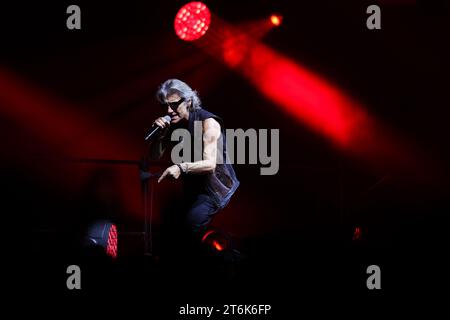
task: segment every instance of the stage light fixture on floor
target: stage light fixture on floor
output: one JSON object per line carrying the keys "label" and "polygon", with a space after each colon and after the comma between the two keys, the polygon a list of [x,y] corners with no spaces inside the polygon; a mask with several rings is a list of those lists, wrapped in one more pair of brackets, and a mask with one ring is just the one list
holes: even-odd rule
{"label": "stage light fixture on floor", "polygon": [[211,15],[209,10],[207,6],[201,2],[189,2],[180,9],[176,15],[174,23],[175,32],[179,38],[185,41],[193,41],[198,39],[204,35],[208,29],[210,25],[211,21]]}
{"label": "stage light fixture on floor", "polygon": [[118,252],[118,234],[116,225],[109,221],[105,220],[100,220],[92,224],[89,228],[87,237],[88,245],[94,247],[101,248],[104,253],[108,256],[114,259],[117,258]]}

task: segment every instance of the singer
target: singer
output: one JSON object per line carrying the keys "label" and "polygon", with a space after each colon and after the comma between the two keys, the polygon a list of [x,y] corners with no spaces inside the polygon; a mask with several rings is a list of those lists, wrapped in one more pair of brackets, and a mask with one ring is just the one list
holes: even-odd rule
{"label": "singer", "polygon": [[172,216],[168,219],[173,231],[173,224],[178,226],[177,230],[182,234],[187,234],[194,243],[198,243],[203,231],[218,211],[226,206],[239,185],[234,169],[228,161],[217,162],[218,141],[223,142],[223,159],[227,159],[225,130],[222,119],[202,108],[198,93],[181,80],[169,79],[159,87],[156,96],[163,109],[170,117],[170,122],[167,116],[156,119],[153,125],[162,128],[158,136],[152,140],[150,147],[150,159],[160,159],[164,152],[170,145],[170,136],[175,128],[184,128],[189,131],[191,139],[191,146],[194,146],[194,123],[201,121],[203,149],[199,161],[194,156],[198,150],[193,150],[191,162],[176,163],[165,170],[159,179],[158,183],[168,178],[181,180],[183,188],[183,199],[174,199],[171,207],[166,214]]}

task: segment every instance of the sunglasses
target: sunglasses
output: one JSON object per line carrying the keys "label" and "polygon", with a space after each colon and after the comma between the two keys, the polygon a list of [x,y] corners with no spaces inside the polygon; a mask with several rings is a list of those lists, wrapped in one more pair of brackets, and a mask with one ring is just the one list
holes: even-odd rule
{"label": "sunglasses", "polygon": [[160,103],[162,107],[166,107],[168,106],[174,111],[176,111],[181,104],[185,101],[185,98],[181,98],[181,99],[175,102],[168,102]]}

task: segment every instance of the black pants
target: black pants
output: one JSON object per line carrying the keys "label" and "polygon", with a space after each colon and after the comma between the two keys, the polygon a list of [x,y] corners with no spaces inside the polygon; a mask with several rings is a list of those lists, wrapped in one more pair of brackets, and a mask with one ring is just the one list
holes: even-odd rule
{"label": "black pants", "polygon": [[161,239],[162,251],[169,255],[178,254],[189,253],[200,246],[201,238],[205,229],[219,209],[215,203],[205,194],[194,195],[186,196],[182,199],[178,200],[173,200],[163,212],[161,217],[162,221]]}
{"label": "black pants", "polygon": [[196,233],[201,232],[211,221],[214,215],[217,213],[218,209],[217,205],[213,203],[211,199],[207,195],[203,194],[199,194],[189,201],[188,201],[186,214],[185,221],[186,226],[191,232]]}

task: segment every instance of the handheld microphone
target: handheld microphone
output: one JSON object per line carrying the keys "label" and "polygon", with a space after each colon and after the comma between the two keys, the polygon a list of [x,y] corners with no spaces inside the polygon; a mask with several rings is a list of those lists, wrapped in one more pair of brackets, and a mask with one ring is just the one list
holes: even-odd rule
{"label": "handheld microphone", "polygon": [[[151,128],[149,132],[145,137],[145,141],[149,141],[150,140],[159,134],[161,130],[163,130],[164,129],[160,127],[155,124],[151,127]],[[167,116],[162,117],[169,122],[171,121],[171,117],[169,115],[165,115]]]}

